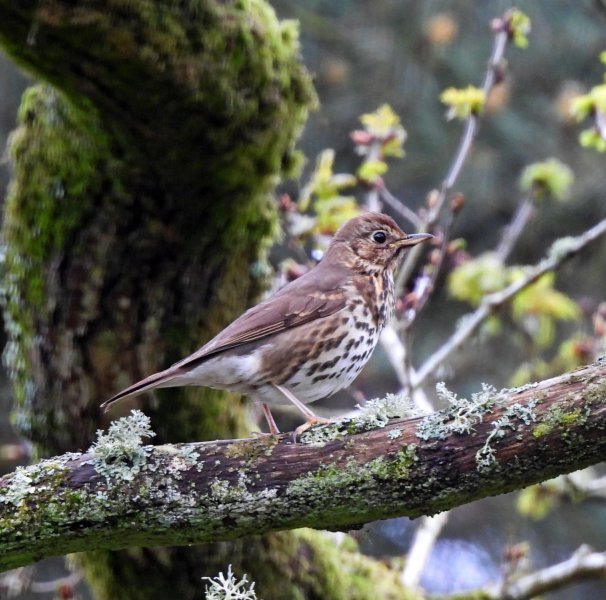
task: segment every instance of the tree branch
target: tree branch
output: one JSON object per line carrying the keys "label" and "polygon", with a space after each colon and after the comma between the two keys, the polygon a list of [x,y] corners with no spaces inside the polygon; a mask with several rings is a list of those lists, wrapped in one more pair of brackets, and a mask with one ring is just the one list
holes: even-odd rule
{"label": "tree branch", "polygon": [[606,576],[606,553],[592,552],[588,546],[583,545],[568,559],[558,564],[543,569],[502,585],[486,590],[484,598],[498,600],[530,600],[550,591],[560,589],[567,584]]}
{"label": "tree branch", "polygon": [[[311,526],[318,528],[348,529],[369,521],[403,515],[414,517],[436,513],[488,495],[506,492],[602,461],[606,447],[606,364],[599,363],[541,383],[497,394],[489,390],[473,405],[466,401],[466,420],[463,428],[461,406],[422,418],[388,420],[378,408],[353,420],[312,430],[302,443],[293,444],[289,436],[158,446],[139,446],[136,452],[101,452],[99,446],[86,453],[69,453],[20,470],[0,480],[0,569],[7,569],[49,556],[94,548],[115,549],[129,546],[189,544],[228,539],[280,529]],[[401,415],[402,406],[387,398],[384,406]]]}
{"label": "tree branch", "polygon": [[412,376],[411,386],[414,388],[419,386],[455,351],[459,349],[494,311],[507,303],[523,290],[535,282],[547,273],[555,270],[568,259],[575,255],[592,242],[606,234],[606,218],[576,237],[568,237],[557,240],[553,243],[547,257],[528,270],[524,278],[514,282],[502,290],[485,296],[476,310],[462,318],[460,326],[447,341],[426,360]]}
{"label": "tree branch", "polygon": [[[466,121],[464,129],[452,162],[427,215],[422,226],[418,230],[432,232],[437,223],[445,203],[459,176],[468,157],[479,128],[479,115],[471,114]],[[504,28],[495,32],[493,46],[482,86],[484,97],[487,100],[491,91],[497,82],[497,71],[501,66],[507,46],[508,38],[508,33]],[[401,290],[404,284],[410,277],[417,264],[422,251],[417,248],[410,251],[396,279],[396,289]]]}

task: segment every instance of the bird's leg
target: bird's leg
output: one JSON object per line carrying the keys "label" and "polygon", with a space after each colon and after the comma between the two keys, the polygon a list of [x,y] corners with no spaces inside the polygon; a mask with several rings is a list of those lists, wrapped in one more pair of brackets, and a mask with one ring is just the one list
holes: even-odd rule
{"label": "bird's leg", "polygon": [[335,422],[335,420],[325,418],[315,414],[314,412],[301,402],[286,388],[280,385],[273,384],[275,388],[279,391],[304,415],[306,422],[295,430],[295,434],[299,436],[313,426],[320,424],[329,424]]}
{"label": "bird's leg", "polygon": [[266,403],[262,403],[262,410],[268,425],[270,432],[270,434],[275,435],[279,435],[280,431],[278,428],[274,418],[270,410],[268,405]]}

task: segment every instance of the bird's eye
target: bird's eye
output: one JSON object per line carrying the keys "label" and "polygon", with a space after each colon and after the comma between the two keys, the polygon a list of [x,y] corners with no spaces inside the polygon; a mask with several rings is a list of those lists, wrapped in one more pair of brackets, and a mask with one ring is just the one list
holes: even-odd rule
{"label": "bird's eye", "polygon": [[379,244],[383,244],[386,240],[387,238],[386,233],[380,230],[373,233],[372,238],[375,242]]}

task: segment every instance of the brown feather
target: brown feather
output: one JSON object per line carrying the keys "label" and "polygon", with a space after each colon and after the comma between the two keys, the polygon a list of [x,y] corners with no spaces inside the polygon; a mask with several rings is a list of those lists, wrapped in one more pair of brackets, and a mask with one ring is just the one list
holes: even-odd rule
{"label": "brown feather", "polygon": [[103,403],[104,408],[117,401],[143,392],[158,387],[185,372],[196,367],[204,361],[223,352],[273,335],[335,313],[345,307],[345,293],[342,286],[349,274],[346,268],[339,268],[329,262],[323,261],[314,269],[287,285],[270,298],[248,310],[197,351],[163,371],[153,374],[121,391]]}

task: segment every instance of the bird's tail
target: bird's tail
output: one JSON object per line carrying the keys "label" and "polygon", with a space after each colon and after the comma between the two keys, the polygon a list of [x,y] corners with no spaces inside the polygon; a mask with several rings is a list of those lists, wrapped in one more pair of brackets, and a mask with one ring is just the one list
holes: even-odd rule
{"label": "bird's tail", "polygon": [[163,371],[151,375],[137,382],[126,388],[102,403],[101,407],[107,410],[110,406],[119,401],[129,397],[135,396],[152,389],[163,387],[170,387],[177,384],[173,381],[179,376],[180,371],[171,367]]}

